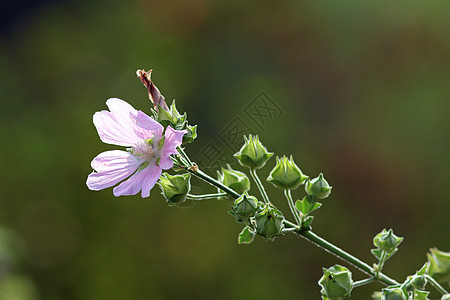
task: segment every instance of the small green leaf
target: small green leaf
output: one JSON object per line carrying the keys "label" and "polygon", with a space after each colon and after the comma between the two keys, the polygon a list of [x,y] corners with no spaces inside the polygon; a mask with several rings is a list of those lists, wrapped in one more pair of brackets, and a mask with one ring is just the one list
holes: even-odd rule
{"label": "small green leaf", "polygon": [[322,204],[318,202],[314,202],[310,200],[312,200],[311,197],[306,196],[301,200],[297,200],[295,204],[296,207],[302,214],[306,215],[318,209],[322,206]]}
{"label": "small green leaf", "polygon": [[431,293],[427,291],[423,291],[417,290],[415,291],[415,295],[414,299],[417,300],[428,300],[427,296]]}
{"label": "small green leaf", "polygon": [[238,237],[238,243],[241,244],[249,244],[253,242],[255,235],[255,233],[251,227],[247,226],[241,231],[241,232]]}
{"label": "small green leaf", "polygon": [[[378,249],[371,249],[371,253],[379,260],[381,259],[381,257],[383,250],[376,248]],[[388,254],[387,252],[386,254],[385,261],[386,261],[394,254],[398,251],[397,247],[394,251]]]}
{"label": "small green leaf", "polygon": [[307,228],[310,227],[312,222],[314,218],[313,216],[310,216],[306,217],[303,221],[302,226],[303,228]]}

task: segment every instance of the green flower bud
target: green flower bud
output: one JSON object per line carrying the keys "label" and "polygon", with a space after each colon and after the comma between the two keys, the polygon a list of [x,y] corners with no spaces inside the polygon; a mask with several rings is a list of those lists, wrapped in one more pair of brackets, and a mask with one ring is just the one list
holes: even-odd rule
{"label": "green flower bud", "polygon": [[405,300],[407,299],[403,292],[401,288],[397,287],[390,287],[383,289],[383,296],[384,296],[383,300]]}
{"label": "green flower bud", "polygon": [[450,300],[450,294],[446,294],[442,296],[441,300]]}
{"label": "green flower bud", "polygon": [[284,227],[284,217],[280,211],[274,207],[270,205],[265,205],[262,210],[258,212],[255,216],[256,226],[257,233],[262,236],[266,239],[271,239],[272,241],[274,237],[281,235],[282,231]]}
{"label": "green flower bud", "polygon": [[378,291],[376,291],[371,295],[371,299],[376,300],[383,300],[384,296],[382,295],[384,294]]}
{"label": "green flower bud", "polygon": [[249,137],[244,136],[245,142],[240,151],[234,154],[234,157],[236,157],[241,165],[251,168],[258,168],[256,169],[262,168],[271,157],[272,157],[273,153],[267,151],[266,147],[261,144],[257,135],[255,136],[249,135]]}
{"label": "green flower bud", "polygon": [[257,199],[253,196],[249,196],[246,191],[237,199],[236,199],[232,208],[233,215],[235,215],[239,223],[240,222],[244,221],[252,217],[253,217],[258,209],[258,203]]}
{"label": "green flower bud", "polygon": [[427,281],[426,277],[422,275],[422,276],[419,275],[418,277],[417,275],[412,279],[411,284],[415,289],[419,290],[423,290],[425,287],[427,283]]}
{"label": "green flower bud", "polygon": [[332,188],[324,178],[322,173],[320,173],[319,176],[313,179],[308,180],[308,181],[305,186],[305,190],[308,195],[313,195],[318,199],[322,199],[326,198],[330,195],[331,191]]}
{"label": "green flower bud", "polygon": [[277,155],[276,160],[276,164],[266,180],[270,182],[275,186],[281,189],[296,189],[300,185],[304,183],[308,178],[308,176],[304,175],[295,163],[291,155],[289,159],[285,156],[279,158]]}
{"label": "green flower bud", "polygon": [[218,181],[222,183],[226,186],[237,192],[238,194],[242,194],[250,189],[250,182],[246,174],[242,172],[232,169],[230,165],[228,163],[227,165],[227,169],[223,168],[222,167],[222,172],[218,172]]}
{"label": "green flower bud", "polygon": [[179,130],[185,127],[186,120],[187,118],[187,114],[185,113],[182,115],[177,111],[174,99],[170,107],[166,110],[159,107],[156,113],[155,119],[162,125],[166,128],[169,124],[170,125],[175,129]]}
{"label": "green flower bud", "polygon": [[163,173],[159,180],[158,185],[161,189],[162,193],[168,204],[172,206],[185,201],[186,197],[190,190],[190,173],[179,175],[175,175],[173,176],[167,173]]}
{"label": "green flower bud", "polygon": [[387,229],[383,229],[380,233],[375,236],[373,240],[373,244],[378,248],[384,251],[388,254],[394,252],[398,246],[403,240],[403,237],[397,237],[397,236],[393,234],[392,229],[388,231],[385,230]]}
{"label": "green flower bud", "polygon": [[428,265],[427,274],[434,278],[439,282],[448,282],[450,279],[450,252],[444,252],[440,251],[436,248],[432,248],[427,255],[428,259]]}
{"label": "green flower bud", "polygon": [[330,269],[323,268],[324,275],[321,278],[318,283],[322,287],[321,291],[322,295],[328,299],[341,299],[350,297],[350,294],[353,287],[353,283],[352,276],[351,272],[346,268],[339,265],[334,266],[329,268]]}

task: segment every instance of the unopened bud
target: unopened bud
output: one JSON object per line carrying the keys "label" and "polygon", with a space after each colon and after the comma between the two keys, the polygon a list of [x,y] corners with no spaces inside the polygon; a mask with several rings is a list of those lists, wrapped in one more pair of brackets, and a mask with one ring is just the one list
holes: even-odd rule
{"label": "unopened bud", "polygon": [[273,153],[267,151],[266,147],[261,144],[257,135],[255,136],[249,135],[249,137],[244,136],[245,142],[240,151],[233,155],[238,159],[238,160],[241,165],[246,167],[259,169],[263,167],[270,158],[272,157]]}
{"label": "unopened bud", "polygon": [[282,231],[284,227],[284,217],[280,211],[274,207],[270,205],[266,205],[262,210],[255,215],[257,233],[262,236],[266,239],[271,239],[272,241],[274,237],[281,235]]}
{"label": "unopened bud", "polygon": [[276,157],[276,165],[270,173],[267,180],[277,187],[284,190],[287,189],[296,189],[300,185],[304,183],[308,178],[308,176],[304,175],[299,168],[295,163],[291,155],[289,159],[285,156],[281,157]]}
{"label": "unopened bud", "polygon": [[162,193],[168,204],[172,206],[185,201],[186,197],[190,190],[190,174],[188,173],[180,175],[175,175],[173,176],[167,173],[163,173],[159,180],[158,184],[161,189]]}
{"label": "unopened bud", "polygon": [[388,230],[384,229],[380,233],[375,236],[373,240],[373,243],[376,247],[389,254],[396,250],[399,244],[403,241],[403,237],[398,237],[394,234],[393,233],[392,228],[387,231]]}
{"label": "unopened bud", "polygon": [[353,286],[352,274],[348,269],[344,267],[339,265],[334,266],[329,268],[330,269],[323,268],[324,275],[321,278],[318,283],[322,287],[321,291],[322,295],[331,300],[334,299],[342,299],[350,296]]}
{"label": "unopened bud", "polygon": [[253,196],[249,196],[245,191],[239,198],[235,200],[234,204],[232,207],[232,211],[233,213],[236,217],[239,223],[240,222],[247,220],[251,217],[253,217],[258,209],[258,203],[257,199]]}
{"label": "unopened bud", "polygon": [[383,296],[384,296],[383,300],[405,300],[407,299],[404,293],[401,288],[397,287],[391,287],[383,289]]}
{"label": "unopened bud", "polygon": [[322,173],[320,173],[319,176],[313,179],[308,180],[308,181],[305,185],[305,191],[306,191],[308,195],[313,195],[318,199],[322,199],[326,198],[330,195],[331,191],[332,188],[324,178]]}
{"label": "unopened bud", "polygon": [[450,279],[450,252],[444,252],[440,251],[436,248],[432,248],[427,255],[428,259],[428,265],[427,274],[434,278],[439,282],[448,282]]}
{"label": "unopened bud", "polygon": [[226,186],[230,188],[239,194],[242,194],[250,189],[250,182],[246,174],[242,172],[232,169],[230,165],[228,164],[226,169],[224,168],[221,169],[221,172],[218,171],[218,180]]}

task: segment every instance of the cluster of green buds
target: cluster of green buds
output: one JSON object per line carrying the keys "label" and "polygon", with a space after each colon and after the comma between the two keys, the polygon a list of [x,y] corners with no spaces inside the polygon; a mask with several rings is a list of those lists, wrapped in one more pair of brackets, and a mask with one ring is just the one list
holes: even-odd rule
{"label": "cluster of green buds", "polygon": [[190,183],[190,179],[191,175],[187,173],[180,175],[171,175],[167,173],[163,173],[159,180],[158,185],[160,187],[162,195],[163,195],[167,202],[171,206],[176,205],[182,203],[186,200],[187,195],[189,192],[191,187]]}
{"label": "cluster of green buds", "polygon": [[327,300],[337,300],[347,298],[349,298],[353,287],[352,273],[345,267],[339,265],[335,265],[327,269],[323,267],[323,275],[318,283],[321,288],[322,299]]}

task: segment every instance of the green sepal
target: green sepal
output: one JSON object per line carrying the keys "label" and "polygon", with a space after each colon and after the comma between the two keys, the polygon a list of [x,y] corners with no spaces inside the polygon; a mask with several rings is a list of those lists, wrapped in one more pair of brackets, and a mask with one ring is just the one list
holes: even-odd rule
{"label": "green sepal", "polygon": [[245,143],[238,152],[233,155],[238,160],[241,165],[246,167],[259,169],[263,167],[266,163],[273,155],[273,153],[267,151],[267,147],[263,146],[259,139],[258,135],[255,136],[249,135],[249,137],[244,136]]}
{"label": "green sepal", "polygon": [[[380,260],[383,252],[383,250],[377,248],[375,249],[371,249],[371,253],[379,260]],[[386,261],[398,251],[398,249],[395,249],[395,250],[388,254],[387,252],[384,259],[384,261]]]}
{"label": "green sepal", "polygon": [[384,297],[382,292],[378,291],[376,291],[371,295],[371,299],[376,300],[383,300]]}
{"label": "green sepal", "polygon": [[190,143],[192,143],[197,137],[197,125],[192,126],[190,125],[186,125],[185,128],[181,128],[187,130],[187,133],[183,135],[183,144]]}
{"label": "green sepal", "polygon": [[181,203],[185,201],[188,193],[189,193],[191,187],[190,182],[191,174],[187,173],[179,175],[171,175],[167,173],[163,173],[157,183],[161,190],[161,193],[164,197],[169,205],[172,206]]}
{"label": "green sepal", "polygon": [[271,171],[267,179],[267,181],[271,183],[276,187],[283,190],[289,189],[290,190],[296,189],[308,179],[308,176],[304,175],[300,169],[295,163],[291,154],[289,160],[286,156],[280,157],[276,156],[276,165]]}
{"label": "green sepal", "polygon": [[383,296],[384,296],[383,300],[407,300],[407,296],[405,292],[398,286],[394,286],[392,287],[385,288],[381,291],[383,291]]}
{"label": "green sepal", "polygon": [[428,254],[427,252],[428,263],[427,274],[434,278],[439,282],[448,282],[450,279],[450,252],[446,252],[440,251],[436,248],[432,248]]}
{"label": "green sepal", "polygon": [[295,206],[297,210],[299,210],[302,214],[306,215],[318,209],[322,206],[322,203],[316,202],[311,202],[311,197],[307,196],[305,196],[302,200],[298,200],[295,202]]}
{"label": "green sepal", "polygon": [[414,294],[414,300],[428,300],[429,298],[427,297],[430,293],[431,292],[419,290],[416,290]]}
{"label": "green sepal", "polygon": [[276,208],[268,204],[267,204],[255,214],[256,227],[257,233],[262,236],[267,240],[272,240],[273,242],[274,237],[282,235],[282,231],[284,227],[284,217],[280,211]]}
{"label": "green sepal", "polygon": [[232,169],[228,163],[226,169],[222,167],[221,171],[217,171],[218,175],[218,181],[222,183],[236,192],[241,195],[242,194],[250,189],[250,181],[246,174],[242,172]]}
{"label": "green sepal", "polygon": [[236,199],[232,207],[233,214],[236,218],[238,222],[242,222],[247,220],[251,217],[253,217],[258,210],[259,208],[257,199],[253,196],[249,196],[245,190],[244,192],[240,197]]}
{"label": "green sepal", "polygon": [[387,255],[388,254],[389,254],[397,249],[398,245],[403,241],[403,237],[398,237],[394,234],[393,233],[392,228],[387,231],[388,230],[384,229],[380,233],[375,236],[373,240],[373,244],[378,248],[385,251]]}
{"label": "green sepal", "polygon": [[441,300],[450,300],[450,294],[446,294],[442,296]]}
{"label": "green sepal", "polygon": [[327,269],[323,267],[323,275],[318,283],[321,288],[321,292],[323,299],[335,299],[335,300],[339,299],[350,298],[353,286],[352,273],[345,267],[339,265],[335,265]]}
{"label": "green sepal", "polygon": [[324,199],[328,197],[330,195],[332,188],[329,184],[325,179],[322,173],[320,173],[318,177],[311,179],[308,180],[305,185],[305,190],[308,195],[313,195],[318,199]]}
{"label": "green sepal", "polygon": [[238,244],[248,244],[252,243],[256,234],[254,230],[249,226],[246,226],[240,233],[238,237]]}

